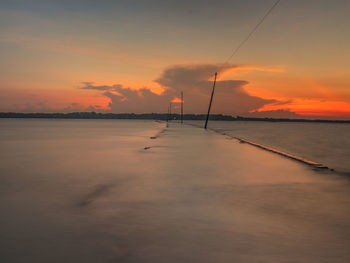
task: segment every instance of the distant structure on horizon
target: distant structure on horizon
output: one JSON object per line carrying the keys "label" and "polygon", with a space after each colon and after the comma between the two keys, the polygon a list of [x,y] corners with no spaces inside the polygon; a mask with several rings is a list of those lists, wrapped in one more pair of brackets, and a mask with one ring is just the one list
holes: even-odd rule
{"label": "distant structure on horizon", "polygon": [[[113,113],[80,112],[64,113],[24,113],[4,112],[0,112],[0,118],[39,118],[62,119],[141,119],[156,120],[165,121],[169,118],[172,119],[181,120],[181,116],[185,120],[206,120],[207,114],[183,114],[183,115],[175,113],[146,113],[142,114],[128,113],[121,113],[117,114]],[[350,119],[348,120],[340,120],[318,119],[308,119],[276,118],[263,118],[247,117],[237,116],[218,114],[212,114],[208,119],[215,121],[257,121],[280,122],[320,122],[343,123],[350,123]]]}

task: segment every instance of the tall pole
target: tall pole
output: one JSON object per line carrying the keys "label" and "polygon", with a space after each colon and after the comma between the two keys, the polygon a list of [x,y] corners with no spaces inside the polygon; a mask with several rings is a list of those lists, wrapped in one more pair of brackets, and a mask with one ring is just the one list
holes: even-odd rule
{"label": "tall pole", "polygon": [[171,121],[172,115],[171,117],[172,113],[171,110],[172,104],[170,101],[169,108],[169,121]]}
{"label": "tall pole", "polygon": [[167,113],[166,126],[167,128],[169,125],[169,105],[168,107],[167,111],[168,109]]}
{"label": "tall pole", "polygon": [[183,99],[183,93],[181,90],[181,124],[183,124],[183,102],[184,104]]}
{"label": "tall pole", "polygon": [[208,110],[207,117],[206,115],[206,120],[204,128],[207,129],[208,120],[209,120],[210,111],[211,107],[214,94],[216,81],[217,76],[217,72],[215,72],[215,74],[213,86],[211,96],[209,105]]}

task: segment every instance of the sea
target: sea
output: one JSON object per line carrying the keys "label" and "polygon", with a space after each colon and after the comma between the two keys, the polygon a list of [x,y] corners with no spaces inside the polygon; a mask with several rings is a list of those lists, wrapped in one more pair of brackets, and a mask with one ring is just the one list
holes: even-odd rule
{"label": "sea", "polygon": [[[329,123],[307,122],[282,122],[248,121],[209,121],[208,128],[218,132],[241,138],[276,149],[276,150],[281,151],[307,159],[307,160],[320,163],[337,172],[350,175],[350,123]],[[199,127],[203,127],[203,121],[191,121],[191,123]]]}
{"label": "sea", "polygon": [[[208,132],[202,129],[203,122],[188,122],[184,125],[174,122],[167,124],[150,120],[0,119],[0,262],[85,262],[168,263],[183,262],[218,263],[241,262],[268,262],[291,263],[350,262],[350,233],[349,124],[310,123],[226,122],[210,122]],[[241,137],[331,166],[335,171],[315,171],[306,165],[228,138],[220,133]]]}

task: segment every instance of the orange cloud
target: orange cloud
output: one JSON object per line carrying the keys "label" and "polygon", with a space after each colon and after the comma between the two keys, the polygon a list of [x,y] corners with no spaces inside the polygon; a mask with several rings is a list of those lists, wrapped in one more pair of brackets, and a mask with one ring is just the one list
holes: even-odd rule
{"label": "orange cloud", "polygon": [[265,105],[257,111],[260,112],[264,111],[281,110],[289,110],[296,113],[300,115],[309,116],[324,116],[337,117],[335,116],[344,117],[350,117],[350,103],[342,101],[333,101],[325,99],[324,100],[316,99],[295,99],[290,102],[283,105],[284,106],[273,104]]}
{"label": "orange cloud", "polygon": [[83,93],[77,90],[70,91],[50,90],[43,90],[39,89],[33,90],[11,89],[13,90],[2,90],[2,95],[0,99],[0,111],[30,112],[51,112],[74,111],[107,110],[110,102],[109,98],[91,91]]}
{"label": "orange cloud", "polygon": [[[237,66],[224,68],[222,71],[218,72],[217,80],[222,80],[228,77],[230,77],[245,74],[251,71],[256,71],[271,72],[280,73],[285,71],[285,69],[281,67],[277,67],[259,66],[243,65],[239,65]],[[211,77],[210,80],[213,81],[215,77]]]}
{"label": "orange cloud", "polygon": [[183,102],[180,98],[176,97],[170,101],[173,103],[182,103]]}
{"label": "orange cloud", "polygon": [[274,76],[269,76],[255,75],[251,76],[251,81],[246,89],[250,95],[258,96],[264,98],[271,98],[285,103],[279,104],[273,103],[264,105],[262,108],[258,109],[258,112],[280,110],[288,110],[304,116],[309,116],[350,117],[350,102],[349,98],[344,91],[348,86],[348,79],[343,79],[339,84],[335,81],[331,82],[326,82],[322,80],[322,78],[315,76],[313,78],[309,77],[292,76],[285,74],[278,74]]}
{"label": "orange cloud", "polygon": [[[208,64],[192,64],[188,65],[178,65],[166,68],[154,82],[153,87],[160,87],[164,90],[161,94],[154,92],[152,88],[146,87],[139,89],[131,88],[123,84],[105,85],[95,85],[90,82],[85,82],[79,90],[94,91],[110,99],[108,106],[111,112],[163,112],[167,109],[169,101],[176,103],[175,105],[182,101],[178,97],[183,90],[186,98],[186,109],[188,113],[202,113],[206,111],[212,84],[208,80],[208,76],[218,71],[224,71],[228,68],[238,66],[232,65]],[[217,84],[218,88],[216,91],[215,104],[213,107],[213,112],[218,113],[235,114],[258,109],[267,104],[278,102],[273,99],[265,99],[258,96],[252,96],[245,91],[244,87],[249,82],[242,80],[219,80]]]}

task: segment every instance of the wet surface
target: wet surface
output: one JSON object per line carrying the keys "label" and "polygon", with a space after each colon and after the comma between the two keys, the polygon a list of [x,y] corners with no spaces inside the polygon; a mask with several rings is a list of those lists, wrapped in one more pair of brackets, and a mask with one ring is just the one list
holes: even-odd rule
{"label": "wet surface", "polygon": [[282,157],[234,140],[227,140],[224,136],[197,128],[172,124],[156,139],[149,138],[163,129],[165,125],[154,122],[99,120],[75,122],[69,121],[43,121],[24,123],[18,120],[1,124],[0,204],[2,213],[0,220],[0,253],[4,262],[350,262],[350,184],[348,179],[331,173],[313,171],[306,166]]}
{"label": "wet surface", "polygon": [[[311,161],[320,163],[336,171],[339,174],[350,176],[350,137],[347,135],[350,134],[350,123],[322,123],[300,122],[280,122],[258,121],[210,121],[209,128],[227,136],[238,137],[269,147],[273,148],[286,153],[304,158]],[[203,121],[188,121],[193,125],[203,127]]]}

